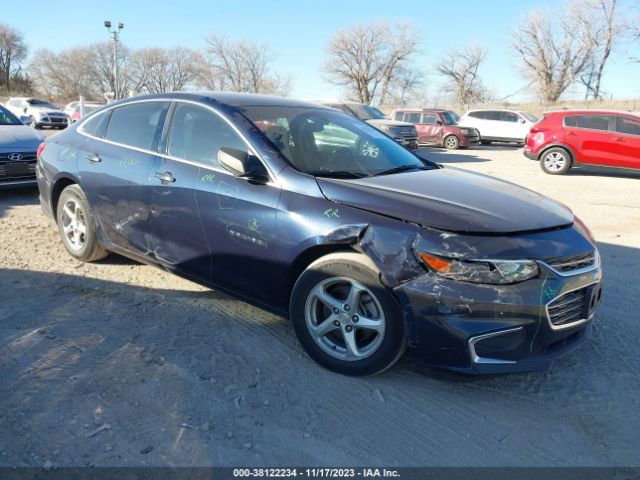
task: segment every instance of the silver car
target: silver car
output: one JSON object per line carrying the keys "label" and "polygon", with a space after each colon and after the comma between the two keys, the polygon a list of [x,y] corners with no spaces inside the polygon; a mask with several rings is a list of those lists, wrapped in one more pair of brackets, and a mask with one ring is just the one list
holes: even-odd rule
{"label": "silver car", "polygon": [[6,108],[0,106],[0,189],[23,187],[36,185],[36,176],[35,171],[38,146],[45,139],[32,128],[24,124]]}
{"label": "silver car", "polygon": [[4,105],[15,115],[19,117],[25,116],[28,117],[28,124],[34,128],[48,127],[57,128],[66,128],[69,124],[69,120],[66,114],[53,104],[44,100],[30,97],[11,97]]}

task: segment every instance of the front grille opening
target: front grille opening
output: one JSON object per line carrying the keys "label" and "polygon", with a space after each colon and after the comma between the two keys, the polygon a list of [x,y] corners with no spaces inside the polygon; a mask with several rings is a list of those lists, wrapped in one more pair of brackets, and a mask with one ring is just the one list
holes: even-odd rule
{"label": "front grille opening", "polygon": [[552,301],[547,307],[549,318],[552,324],[557,326],[567,325],[585,319],[588,311],[587,304],[587,288],[583,288],[563,295]]}
{"label": "front grille opening", "polygon": [[595,265],[595,251],[572,256],[556,257],[545,259],[546,264],[558,271],[565,272],[589,267]]}

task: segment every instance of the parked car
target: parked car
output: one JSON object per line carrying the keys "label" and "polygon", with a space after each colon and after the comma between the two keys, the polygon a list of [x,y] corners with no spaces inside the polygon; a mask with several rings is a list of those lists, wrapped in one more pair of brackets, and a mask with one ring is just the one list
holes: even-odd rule
{"label": "parked car", "polygon": [[5,105],[9,110],[17,116],[24,116],[28,117],[28,124],[34,128],[49,127],[62,129],[67,127],[69,122],[67,116],[54,105],[49,102],[29,97],[13,97],[8,99]]}
{"label": "parked car", "polygon": [[397,109],[392,112],[392,118],[405,121],[416,125],[418,136],[418,143],[422,145],[434,145],[443,146],[448,149],[467,148],[471,145],[479,141],[478,133],[474,128],[462,127],[458,125],[459,116],[454,112],[449,110],[433,109]]}
{"label": "parked car", "polygon": [[418,134],[414,125],[410,123],[391,120],[386,117],[383,112],[376,108],[365,104],[355,103],[350,102],[344,103],[332,102],[334,103],[324,103],[324,105],[343,111],[360,119],[368,123],[391,137],[399,143],[411,150],[418,149]]}
{"label": "parked car", "polygon": [[493,142],[502,142],[524,144],[530,129],[538,120],[534,115],[524,111],[520,111],[501,109],[492,109],[490,110],[471,110],[466,113],[460,118],[459,123],[461,125],[475,128],[479,132],[481,144],[487,145]]}
{"label": "parked car", "polygon": [[[70,123],[73,123],[77,121],[82,117],[81,112],[81,105],[78,103],[71,111],[69,115]],[[92,112],[103,106],[102,104],[94,103],[84,103],[84,115],[87,115]]]}
{"label": "parked car", "polygon": [[586,111],[568,110],[544,113],[543,119],[532,128],[523,152],[528,158],[539,161],[543,171],[550,174],[564,174],[573,166],[580,164],[587,164],[638,169],[640,168],[640,116],[629,113],[605,111]]}
{"label": "parked car", "polygon": [[6,108],[0,105],[0,189],[24,187],[36,184],[36,177],[35,173],[37,149],[44,138],[30,127],[23,124],[20,120]]}
{"label": "parked car", "polygon": [[[566,207],[534,192],[500,180],[424,160],[361,120],[337,110],[290,99],[247,94],[207,92],[158,94],[118,101],[77,122],[64,132],[48,138],[40,152],[37,171],[42,209],[56,221],[63,244],[70,255],[81,261],[97,261],[113,251],[231,293],[290,318],[298,338],[310,356],[328,369],[351,375],[375,374],[392,366],[409,346],[420,361],[467,373],[508,372],[546,368],[553,357],[575,348],[587,338],[600,296],[601,272],[598,252],[589,231]],[[338,138],[353,140],[341,145],[324,140],[340,130]]]}

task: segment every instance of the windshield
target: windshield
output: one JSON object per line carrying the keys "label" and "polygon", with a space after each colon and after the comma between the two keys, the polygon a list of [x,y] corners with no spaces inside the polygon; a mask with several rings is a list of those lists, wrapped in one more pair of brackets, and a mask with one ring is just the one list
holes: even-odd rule
{"label": "windshield", "polygon": [[391,173],[404,170],[437,168],[437,165],[417,157],[389,137],[365,123],[349,115],[334,110],[306,107],[264,106],[244,106],[238,108],[255,126],[261,130],[279,152],[298,170],[316,176],[355,178]]}
{"label": "windshield", "polygon": [[450,111],[444,111],[443,110],[442,115],[444,118],[445,125],[457,125],[460,117],[455,113]]}
{"label": "windshield", "polygon": [[386,117],[379,109],[363,104],[348,104],[347,106],[356,116],[362,120],[377,119],[382,119]]}
{"label": "windshield", "polygon": [[0,105],[0,126],[13,125],[20,125],[22,124],[18,118],[6,109]]}
{"label": "windshield", "polygon": [[57,107],[52,104],[52,103],[41,100],[35,99],[29,99],[28,98],[27,103],[32,106],[49,108],[53,109],[57,109]]}
{"label": "windshield", "polygon": [[527,112],[521,111],[518,113],[528,120],[533,123],[536,123],[538,120],[538,118]]}

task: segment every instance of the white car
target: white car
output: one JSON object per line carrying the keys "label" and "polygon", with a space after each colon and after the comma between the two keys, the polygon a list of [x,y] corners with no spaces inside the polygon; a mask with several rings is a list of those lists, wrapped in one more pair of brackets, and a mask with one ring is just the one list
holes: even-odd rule
{"label": "white car", "polygon": [[487,145],[493,142],[511,142],[524,145],[527,136],[531,128],[538,120],[535,116],[525,111],[521,111],[502,109],[488,109],[484,110],[470,110],[461,117],[458,123],[462,126],[472,127],[479,131],[481,143]]}
{"label": "white car", "polygon": [[28,117],[27,123],[34,128],[38,128],[46,126],[56,128],[66,128],[69,123],[67,115],[50,102],[30,97],[10,97],[5,104],[5,107],[18,117]]}

